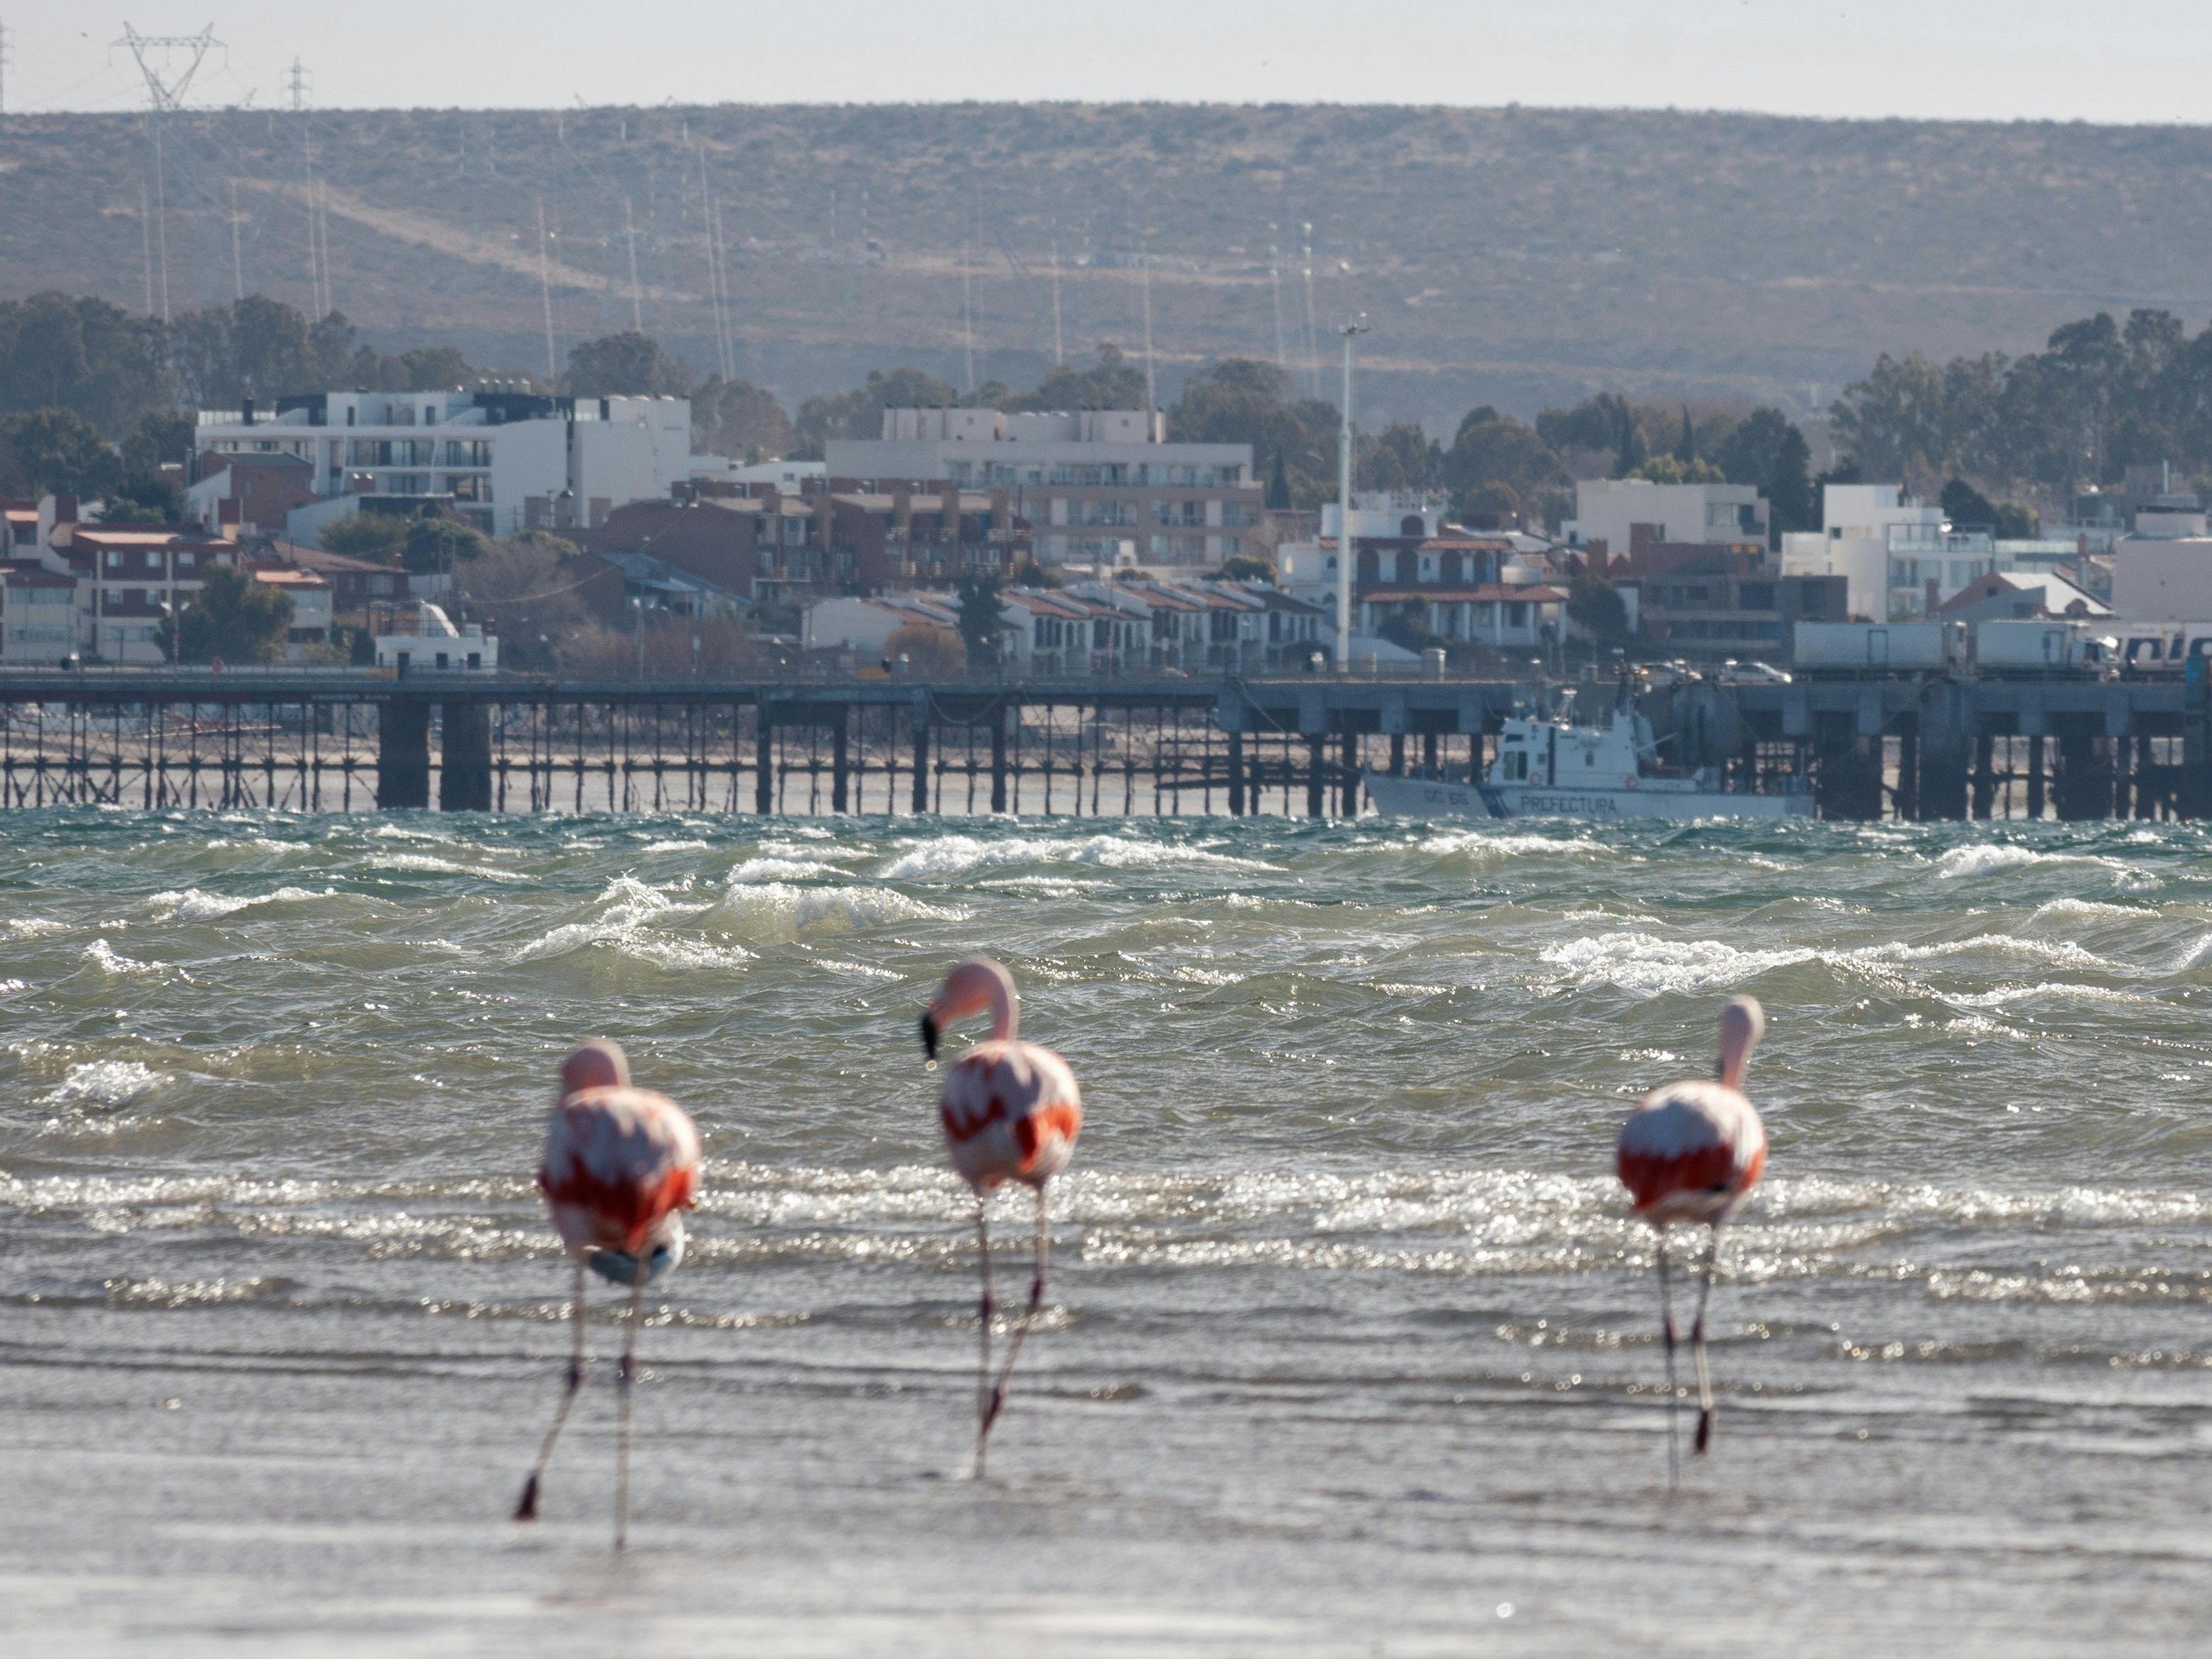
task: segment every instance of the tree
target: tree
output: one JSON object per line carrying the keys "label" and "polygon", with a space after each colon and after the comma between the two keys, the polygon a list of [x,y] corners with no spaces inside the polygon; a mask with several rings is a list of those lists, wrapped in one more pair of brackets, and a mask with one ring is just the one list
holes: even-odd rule
{"label": "tree", "polygon": [[1945,517],[1954,527],[1969,526],[1985,528],[1994,526],[1996,513],[1994,503],[1963,479],[1954,476],[1942,489],[1940,504]]}
{"label": "tree", "polygon": [[1181,398],[1168,410],[1168,430],[1171,441],[1251,444],[1255,454],[1273,453],[1279,459],[1291,507],[1311,509],[1334,495],[1339,416],[1335,405],[1319,400],[1291,401],[1289,382],[1277,365],[1254,359],[1224,359],[1204,367],[1186,380]]}
{"label": "tree", "polygon": [[657,341],[635,330],[580,343],[570,351],[566,382],[567,392],[577,397],[688,395],[697,383],[697,375],[686,365],[667,355]]}
{"label": "tree", "polygon": [[500,635],[503,663],[520,670],[548,672],[557,666],[560,644],[593,622],[578,586],[577,549],[555,537],[521,538],[489,544],[479,557],[455,568],[455,592],[464,614],[491,620],[489,630]]}
{"label": "tree", "polygon": [[1486,404],[1470,410],[1462,419],[1451,446],[1442,458],[1442,480],[1453,493],[1455,507],[1463,518],[1471,514],[1501,511],[1493,495],[1478,507],[1475,497],[1494,486],[1502,486],[1512,502],[1502,511],[1517,513],[1521,501],[1565,485],[1570,480],[1561,459],[1537,432]]}
{"label": "tree", "polygon": [[1721,468],[1711,463],[1693,459],[1686,465],[1672,453],[1662,453],[1643,461],[1625,476],[1668,484],[1716,483],[1725,482]]}
{"label": "tree", "polygon": [[121,483],[121,459],[87,420],[68,407],[54,406],[0,417],[0,492],[27,497],[64,493],[90,500],[103,495]]}
{"label": "tree", "polygon": [[749,464],[784,455],[794,446],[794,429],[790,417],[773,392],[743,380],[726,380],[714,375],[692,395],[693,444],[700,453],[725,455]]}
{"label": "tree", "polygon": [[405,534],[401,548],[401,562],[410,572],[420,574],[450,574],[461,565],[481,557],[489,544],[489,538],[462,520],[441,514],[432,514],[405,521]]}
{"label": "tree", "polygon": [[1144,371],[1128,363],[1117,345],[1105,342],[1098,347],[1095,366],[1079,371],[1064,364],[1054,366],[1036,391],[999,399],[994,405],[1010,412],[1110,410],[1142,410],[1147,405]]}
{"label": "tree", "polygon": [[1371,436],[1362,434],[1357,470],[1366,489],[1397,491],[1426,491],[1442,483],[1444,457],[1441,446],[1429,439],[1418,423],[1392,422]]}
{"label": "tree", "polygon": [[188,663],[208,662],[218,657],[227,662],[266,664],[281,660],[295,608],[290,596],[233,566],[216,566],[207,569],[199,592],[178,613],[174,629],[177,660]]}
{"label": "tree", "polygon": [[1279,449],[1274,455],[1272,472],[1266,493],[1264,505],[1269,511],[1284,511],[1291,508],[1291,500],[1283,454]]}
{"label": "tree", "polygon": [[1219,580],[1234,582],[1273,582],[1276,575],[1275,567],[1266,560],[1246,555],[1236,555],[1226,559],[1217,574]]}
{"label": "tree", "polygon": [[185,503],[183,492],[175,483],[157,475],[142,473],[128,477],[106,496],[103,505],[105,520],[111,522],[134,521],[173,524],[181,521]]}
{"label": "tree", "polygon": [[350,517],[333,520],[323,525],[319,538],[321,547],[326,551],[380,563],[398,564],[408,538],[410,520],[388,514],[358,513]]}
{"label": "tree", "polygon": [[1810,452],[1802,433],[1777,409],[1761,406],[1736,425],[1714,452],[1712,458],[1729,483],[1754,484],[1770,502],[1770,525],[1776,533],[1820,528],[1820,509],[1809,476]]}
{"label": "tree", "polygon": [[1039,565],[1034,557],[1028,557],[1014,570],[1012,586],[1033,588],[1059,588],[1065,585],[1057,574]]}
{"label": "tree", "polygon": [[961,637],[951,630],[924,623],[909,622],[895,629],[885,642],[883,653],[895,664],[904,657],[912,673],[926,678],[956,676],[968,663]]}
{"label": "tree", "polygon": [[125,472],[134,476],[155,474],[163,465],[188,465],[191,460],[197,425],[190,415],[151,411],[142,415],[119,447]]}
{"label": "tree", "polygon": [[1573,578],[1566,606],[1567,617],[1591,635],[1601,644],[1610,645],[1626,639],[1628,630],[1626,601],[1611,583],[1598,576],[1585,574]]}
{"label": "tree", "polygon": [[825,442],[834,439],[873,439],[881,436],[880,411],[886,408],[939,408],[956,406],[961,400],[952,386],[908,366],[885,373],[872,370],[864,386],[833,396],[808,398],[801,404],[795,423],[796,447],[791,453],[794,457],[819,459]]}
{"label": "tree", "polygon": [[1003,625],[1001,595],[1003,582],[995,573],[981,572],[962,578],[956,585],[956,602],[958,613],[958,631],[971,666],[981,668],[994,666],[1000,662],[1000,635]]}
{"label": "tree", "polygon": [[1697,441],[1695,433],[1686,405],[1681,409],[1680,434],[1674,452],[1674,458],[1686,470],[1698,462]]}

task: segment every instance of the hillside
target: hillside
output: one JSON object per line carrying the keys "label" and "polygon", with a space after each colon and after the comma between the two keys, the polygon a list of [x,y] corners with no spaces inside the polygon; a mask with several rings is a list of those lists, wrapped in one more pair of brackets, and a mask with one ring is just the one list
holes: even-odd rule
{"label": "hillside", "polygon": [[[2212,296],[2212,141],[2202,129],[1810,120],[1729,114],[1376,107],[964,105],[482,112],[194,112],[167,118],[162,139],[168,302],[178,311],[245,289],[310,304],[309,157],[326,215],[331,301],[381,345],[453,343],[475,362],[544,367],[538,211],[542,201],[561,344],[640,322],[704,370],[720,367],[702,173],[720,216],[734,369],[795,399],[906,361],[963,384],[963,286],[973,295],[975,378],[1033,385],[1054,350],[1052,245],[1059,240],[1060,330],[1071,357],[1108,338],[1141,349],[1140,246],[1151,247],[1153,329],[1164,392],[1207,357],[1277,353],[1268,222],[1282,225],[1281,319],[1293,367],[1303,362],[1305,306],[1297,224],[1314,223],[1316,307],[1328,362],[1332,319],[1364,308],[1374,325],[1362,411],[1446,424],[1483,399],[1524,414],[1602,388],[1688,400],[1824,401],[1883,350],[2023,350],[2085,311],[2155,303],[2200,319]],[[160,287],[160,246],[141,207],[155,184],[144,122],[131,116],[8,116],[0,134],[0,296],[61,288],[139,307]]]}

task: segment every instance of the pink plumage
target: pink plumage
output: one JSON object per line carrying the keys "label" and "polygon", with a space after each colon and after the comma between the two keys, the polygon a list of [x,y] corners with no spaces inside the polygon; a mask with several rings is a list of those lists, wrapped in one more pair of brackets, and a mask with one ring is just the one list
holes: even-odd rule
{"label": "pink plumage", "polygon": [[976,1192],[986,1193],[1011,1180],[1038,1188],[1067,1165],[1081,1128],[1082,1109],[1079,1085],[1066,1061],[1051,1049],[1018,1040],[1018,1002],[1010,975],[998,963],[978,958],[954,969],[924,1017],[931,1032],[988,1007],[993,1015],[990,1034],[950,1065],[940,1091],[939,1115],[954,1167]]}
{"label": "pink plumage", "polygon": [[1756,1000],[1738,996],[1723,1007],[1717,1078],[1682,1081],[1652,1091],[1638,1103],[1619,1134],[1616,1170],[1632,1195],[1635,1212],[1654,1226],[1668,1373],[1669,1479],[1679,1480],[1679,1455],[1674,1424],[1677,1392],[1674,1377],[1675,1330],[1668,1287],[1667,1227],[1682,1221],[1710,1230],[1692,1337],[1700,1409],[1694,1449],[1702,1455],[1711,1443],[1715,1409],[1706,1353],[1705,1312],[1717,1264],[1722,1227],[1742,1203],[1762,1172],[1768,1146],[1762,1122],[1741,1086],[1748,1056],[1764,1031],[1764,1015]]}
{"label": "pink plumage", "polygon": [[[978,957],[953,969],[921,1018],[924,1050],[933,1063],[944,1027],[988,1009],[991,1016],[990,1034],[951,1064],[940,1090],[939,1112],[953,1165],[975,1194],[975,1223],[981,1275],[977,1427],[974,1469],[981,1478],[989,1433],[1005,1403],[1016,1358],[1043,1304],[1049,1247],[1046,1193],[1048,1184],[1070,1161],[1083,1122],[1079,1090],[1071,1070],[1057,1053],[1018,1039],[1018,1001],[1012,978],[1003,965]],[[994,1303],[987,1200],[993,1190],[1011,1181],[1030,1187],[1036,1201],[1035,1269],[1028,1299],[994,1381],[992,1358]]]}
{"label": "pink plumage", "polygon": [[689,1115],[666,1097],[629,1085],[626,1061],[614,1044],[594,1044],[578,1049],[563,1068],[564,1095],[552,1112],[538,1182],[546,1194],[554,1225],[572,1254],[608,1249],[641,1256],[661,1243],[681,1249],[680,1211],[693,1202],[701,1152],[699,1135]]}

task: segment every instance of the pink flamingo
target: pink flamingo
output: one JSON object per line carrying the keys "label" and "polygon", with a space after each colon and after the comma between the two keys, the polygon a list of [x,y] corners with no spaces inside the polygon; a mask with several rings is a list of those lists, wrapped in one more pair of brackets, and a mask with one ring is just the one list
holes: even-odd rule
{"label": "pink flamingo", "polygon": [[1722,1012],[1719,1063],[1716,1080],[1690,1079],[1656,1090],[1643,1098],[1623,1127],[1617,1146],[1616,1171],[1633,1197],[1635,1212],[1654,1225],[1667,1366],[1670,1484],[1680,1482],[1675,1334],[1668,1287],[1666,1228],[1676,1220],[1705,1226],[1711,1233],[1692,1336],[1701,1410],[1692,1449],[1702,1455],[1710,1446],[1715,1412],[1706,1353],[1705,1316],[1723,1226],[1741,1206],[1762,1172],[1767,1150],[1765,1127],[1741,1085],[1748,1056],[1764,1032],[1763,1012],[1754,998],[1731,999]]}
{"label": "pink flamingo", "polygon": [[623,1549],[627,1530],[635,1348],[644,1288],[680,1264],[686,1238],[680,1212],[694,1203],[702,1146],[694,1122],[680,1107],[659,1094],[631,1086],[626,1058],[617,1044],[600,1039],[579,1047],[562,1062],[561,1097],[551,1114],[538,1184],[546,1196],[553,1223],[576,1267],[569,1316],[574,1326],[574,1344],[560,1403],[522,1492],[514,1516],[516,1521],[535,1521],[541,1480],[582,1381],[586,1364],[586,1270],[630,1289],[629,1307],[617,1380],[617,1449],[614,1547]]}
{"label": "pink flamingo", "polygon": [[[962,963],[950,973],[919,1022],[922,1045],[933,1066],[944,1028],[988,1008],[991,1016],[990,1033],[950,1065],[940,1094],[939,1112],[952,1163],[976,1195],[975,1217],[981,1275],[975,1476],[983,1476],[988,1435],[1004,1407],[1016,1358],[1042,1305],[1046,1285],[1048,1243],[1046,1183],[1067,1165],[1083,1121],[1077,1080],[1060,1054],[1016,1038],[1019,1006],[1012,976],[996,961],[979,957]],[[990,1370],[994,1310],[987,1207],[990,1193],[1009,1180],[1029,1185],[1036,1194],[1035,1269],[1028,1304],[1017,1325],[994,1383]]]}

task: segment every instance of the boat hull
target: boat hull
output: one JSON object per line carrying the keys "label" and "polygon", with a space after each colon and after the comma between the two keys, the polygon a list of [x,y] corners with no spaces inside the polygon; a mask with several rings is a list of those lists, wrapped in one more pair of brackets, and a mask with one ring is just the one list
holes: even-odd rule
{"label": "boat hull", "polygon": [[1396,776],[1370,771],[1364,775],[1367,793],[1377,812],[1386,816],[1425,818],[1459,817],[1478,818],[1560,817],[1588,820],[1733,818],[1768,820],[1813,814],[1814,800],[1807,793],[1756,794],[1710,791],[1632,790],[1482,783]]}

